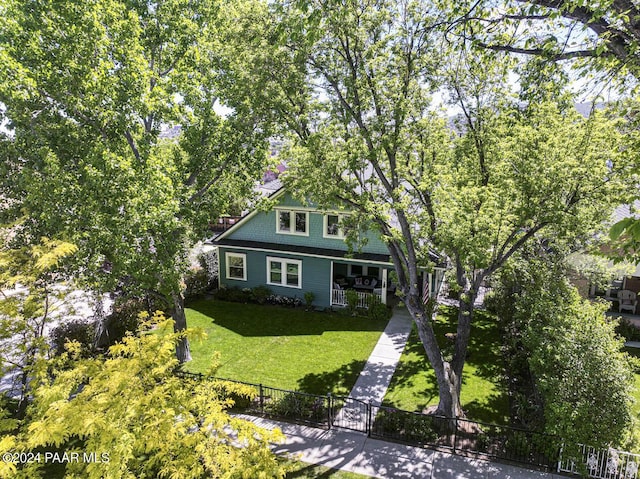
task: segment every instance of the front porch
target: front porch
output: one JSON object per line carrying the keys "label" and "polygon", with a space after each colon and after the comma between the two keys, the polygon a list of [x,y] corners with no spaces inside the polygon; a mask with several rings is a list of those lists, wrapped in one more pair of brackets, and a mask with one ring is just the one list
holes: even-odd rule
{"label": "front porch", "polygon": [[392,269],[382,264],[376,264],[356,262],[344,262],[332,261],[331,268],[331,306],[348,307],[348,291],[354,291],[357,296],[357,307],[366,308],[373,300],[386,305],[395,295],[395,285],[389,279],[389,274]]}

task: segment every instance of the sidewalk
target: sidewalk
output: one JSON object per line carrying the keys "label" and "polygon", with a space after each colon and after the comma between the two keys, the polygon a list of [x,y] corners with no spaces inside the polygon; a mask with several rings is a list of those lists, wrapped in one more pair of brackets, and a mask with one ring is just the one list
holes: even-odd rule
{"label": "sidewalk", "polygon": [[511,479],[560,479],[565,476],[531,470],[422,448],[393,443],[370,438],[364,434],[337,429],[325,430],[245,415],[239,416],[267,429],[279,428],[286,437],[284,443],[272,446],[277,455],[285,455],[293,459],[382,479],[486,479],[492,478]]}
{"label": "sidewalk", "polygon": [[381,405],[407,341],[413,322],[411,316],[405,308],[394,308],[392,316],[373,350],[349,395],[356,399],[369,402],[374,405]]}

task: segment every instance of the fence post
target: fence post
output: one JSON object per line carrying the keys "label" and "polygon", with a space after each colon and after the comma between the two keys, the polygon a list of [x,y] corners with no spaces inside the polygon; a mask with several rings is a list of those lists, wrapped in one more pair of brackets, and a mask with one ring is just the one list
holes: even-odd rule
{"label": "fence post", "polygon": [[264,402],[263,385],[259,383],[260,404],[260,410],[261,414],[264,414]]}
{"label": "fence post", "polygon": [[332,426],[332,397],[331,392],[327,393],[327,411],[328,429],[330,430]]}
{"label": "fence post", "polygon": [[556,472],[561,472],[562,466],[562,460],[563,448],[564,444],[562,443],[561,443],[557,456],[557,463]]}
{"label": "fence post", "polygon": [[458,418],[457,415],[454,419],[454,433],[453,450],[454,454],[456,451],[457,442],[458,422]]}
{"label": "fence post", "polygon": [[372,421],[372,407],[371,403],[367,402],[366,404],[365,402],[367,409],[367,421],[366,428],[367,436],[369,437],[371,436],[372,426],[373,426]]}

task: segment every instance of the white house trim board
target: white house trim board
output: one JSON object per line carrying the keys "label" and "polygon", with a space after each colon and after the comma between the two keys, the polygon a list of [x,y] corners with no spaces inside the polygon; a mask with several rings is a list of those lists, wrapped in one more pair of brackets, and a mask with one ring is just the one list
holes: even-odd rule
{"label": "white house trim board", "polygon": [[388,272],[387,268],[383,268],[382,271],[382,283],[381,288],[383,293],[381,297],[382,301],[382,303],[386,305],[387,303],[387,280],[388,282],[387,276],[387,272]]}
{"label": "white house trim board", "polygon": [[333,278],[334,280],[334,263],[333,259],[330,263],[330,271],[329,292],[329,302],[331,305],[332,301],[332,297],[334,285]]}
{"label": "white house trim board", "polygon": [[330,259],[335,261],[356,262],[366,264],[375,264],[394,267],[391,262],[385,262],[374,260],[347,258],[333,256],[310,254],[309,253],[293,252],[252,247],[229,245],[218,245],[219,248],[236,249],[250,251],[257,251],[276,254],[276,255],[280,254],[320,258],[325,259]]}

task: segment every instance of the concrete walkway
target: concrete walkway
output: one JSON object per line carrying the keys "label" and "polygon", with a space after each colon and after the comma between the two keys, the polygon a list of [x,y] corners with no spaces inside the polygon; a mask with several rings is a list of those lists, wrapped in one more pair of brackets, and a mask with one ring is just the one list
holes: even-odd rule
{"label": "concrete walkway", "polygon": [[564,476],[475,459],[427,449],[388,442],[370,438],[364,434],[337,429],[325,430],[244,415],[240,415],[243,418],[249,420],[266,429],[279,428],[286,437],[285,442],[273,446],[274,453],[301,461],[356,473],[371,477],[386,479],[486,479],[492,478],[511,479],[559,479]]}
{"label": "concrete walkway", "polygon": [[384,331],[380,337],[369,358],[349,395],[350,397],[371,403],[373,405],[380,405],[385,395],[405,346],[412,327],[412,319],[406,308],[394,308],[392,316]]}
{"label": "concrete walkway", "polygon": [[349,395],[350,399],[346,401],[344,407],[335,413],[335,421],[339,424],[349,424],[357,429],[367,420],[363,415],[364,411],[360,401],[366,402],[375,407],[381,405],[407,341],[412,325],[412,320],[407,310],[403,308],[394,308],[392,316],[374,348]]}

